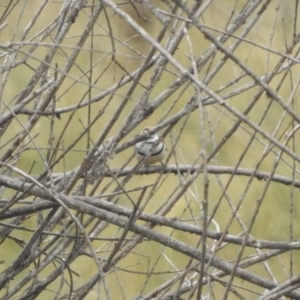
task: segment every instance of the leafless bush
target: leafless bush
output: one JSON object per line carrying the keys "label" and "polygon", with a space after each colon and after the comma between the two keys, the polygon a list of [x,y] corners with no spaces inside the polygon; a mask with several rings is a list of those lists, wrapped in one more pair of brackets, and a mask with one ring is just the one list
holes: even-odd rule
{"label": "leafless bush", "polygon": [[[300,298],[298,239],[300,228],[298,220],[299,172],[299,106],[297,99],[299,80],[298,56],[299,40],[298,1],[272,1],[268,0],[228,1],[201,0],[185,2],[176,0],[115,2],[110,0],[86,1],[7,0],[0,3],[1,63],[0,99],[1,233],[1,299],[257,299]],[[147,133],[139,134],[145,126],[153,126],[153,131],[159,131],[168,149],[166,159],[162,165],[145,166],[134,158],[133,145],[150,137]]]}

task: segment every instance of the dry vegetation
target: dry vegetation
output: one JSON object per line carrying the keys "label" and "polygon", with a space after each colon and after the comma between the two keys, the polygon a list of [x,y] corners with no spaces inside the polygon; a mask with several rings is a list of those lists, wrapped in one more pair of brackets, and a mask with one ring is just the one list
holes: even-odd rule
{"label": "dry vegetation", "polygon": [[[8,0],[0,2],[0,216],[0,299],[174,299],[300,299],[300,256],[299,193],[300,183],[299,168],[300,108],[298,103],[300,26],[298,1],[264,0],[200,0],[194,1],[164,0],[137,0],[128,2],[108,0]],[[145,167],[134,158],[133,144],[148,137],[139,133],[149,124],[159,131],[167,146],[169,154],[164,164]]]}

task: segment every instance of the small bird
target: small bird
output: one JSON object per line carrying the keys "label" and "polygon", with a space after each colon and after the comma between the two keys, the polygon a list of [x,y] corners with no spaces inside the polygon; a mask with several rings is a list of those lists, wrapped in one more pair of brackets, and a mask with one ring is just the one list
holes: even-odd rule
{"label": "small bird", "polygon": [[[154,131],[149,137],[147,140],[141,141],[136,143],[134,147],[135,153],[136,153],[136,157],[139,161],[143,159],[151,152],[150,156],[144,161],[145,166],[146,165],[150,165],[159,162],[163,164],[162,162],[165,157],[166,151],[166,146],[163,141],[160,141],[153,149],[153,146],[155,143],[160,137],[158,133]],[[144,133],[149,132],[153,129],[151,127],[147,127],[141,132]]]}

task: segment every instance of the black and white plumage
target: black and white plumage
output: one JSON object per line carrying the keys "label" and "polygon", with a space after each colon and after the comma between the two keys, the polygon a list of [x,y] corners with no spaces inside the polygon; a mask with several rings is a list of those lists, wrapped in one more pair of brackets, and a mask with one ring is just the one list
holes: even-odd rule
{"label": "black and white plumage", "polygon": [[[134,148],[136,155],[136,157],[139,161],[143,159],[151,152],[150,156],[144,161],[144,165],[149,165],[154,164],[158,162],[162,162],[165,157],[166,151],[166,146],[163,141],[160,141],[157,145],[157,146],[153,148],[154,143],[158,140],[159,140],[160,137],[158,133],[154,131],[149,137],[147,140],[142,141],[135,144]],[[144,133],[151,131],[151,127],[147,127],[141,132]]]}

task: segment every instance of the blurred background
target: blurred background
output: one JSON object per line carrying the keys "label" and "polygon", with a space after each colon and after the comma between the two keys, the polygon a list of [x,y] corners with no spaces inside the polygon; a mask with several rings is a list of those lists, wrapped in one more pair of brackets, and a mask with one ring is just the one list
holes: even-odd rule
{"label": "blurred background", "polygon": [[[298,1],[150,1],[77,1],[7,0],[0,3],[0,120],[1,204],[0,291],[1,299],[118,299],[277,299],[291,296],[285,293],[275,298],[267,284],[281,285],[300,272],[298,248],[289,246],[300,236],[298,196],[299,192],[299,104],[296,99],[299,92],[299,40]],[[162,224],[158,226],[137,218],[133,222],[163,235],[167,239],[161,243],[131,231],[122,237],[124,230],[114,222],[97,218],[86,211],[69,207],[90,238],[90,246],[82,237],[82,233],[71,217],[58,209],[49,225],[42,225],[52,209],[25,210],[45,200],[29,190],[29,183],[41,188],[29,178],[33,178],[53,195],[97,197],[131,210],[138,204],[140,211],[154,217],[158,215],[219,233],[225,232],[240,238],[271,241],[273,248],[259,249],[199,235]],[[169,151],[164,166],[150,166],[151,172],[134,158],[133,141],[147,125],[160,131]],[[234,271],[222,275],[214,263],[195,258],[181,250],[166,246],[169,236],[210,257],[218,259],[232,267],[259,257],[259,261],[244,268],[254,277],[266,280],[259,283],[241,277]],[[22,252],[32,242],[31,252],[19,262]],[[295,285],[293,299],[298,299],[300,293]],[[140,203],[142,187],[147,187]],[[8,177],[13,183],[3,184]],[[99,259],[98,267],[93,254]],[[12,215],[5,217],[10,210]],[[22,214],[16,212],[25,209]]]}

